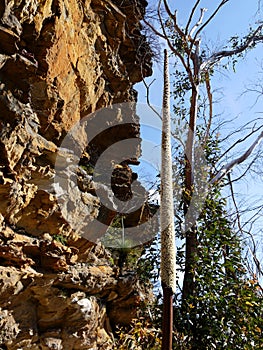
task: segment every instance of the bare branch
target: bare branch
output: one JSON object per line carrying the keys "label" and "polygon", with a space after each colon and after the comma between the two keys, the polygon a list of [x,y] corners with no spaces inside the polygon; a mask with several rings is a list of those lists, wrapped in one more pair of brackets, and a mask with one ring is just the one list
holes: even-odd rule
{"label": "bare branch", "polygon": [[259,207],[254,207],[250,209],[247,209],[246,212],[251,211],[257,210],[257,212],[255,213],[248,219],[247,220],[243,225],[244,228],[247,224],[248,224],[252,222],[253,218],[255,223],[257,217],[262,215],[263,208],[262,205],[257,206]]}
{"label": "bare branch", "polygon": [[[261,204],[259,205],[253,205],[252,207],[251,203],[249,207],[250,208],[240,209],[239,210],[240,215],[246,213],[244,214],[248,214],[250,212],[254,212],[256,209],[257,211],[258,212],[251,217],[244,223],[242,227],[244,227],[249,224],[251,224],[252,219],[258,215],[259,215],[259,214],[263,209]],[[231,180],[232,182],[233,184],[233,180]]]}
{"label": "bare branch", "polygon": [[198,29],[196,33],[194,39],[193,37],[193,41],[196,41],[197,37],[202,30],[206,27],[215,16],[223,5],[224,5],[230,0],[222,0],[221,2],[216,9],[203,25]]}
{"label": "bare branch", "polygon": [[164,25],[161,18],[160,19],[160,20],[163,32],[163,36],[165,39],[167,44],[170,49],[175,55],[177,57],[178,57],[186,71],[188,75],[190,81],[193,86],[195,85],[194,80],[190,66],[187,64],[183,56],[175,47],[171,42],[169,37],[167,33],[166,32]]}
{"label": "bare branch", "polygon": [[238,206],[236,202],[233,186],[231,179],[231,177],[230,173],[228,173],[228,177],[230,189],[232,199],[236,212],[237,217],[238,227],[241,233],[243,232],[241,223],[240,218],[240,216]]}
{"label": "bare branch", "polygon": [[[236,145],[241,143],[243,142],[256,132],[260,130],[263,126],[262,125],[257,128],[256,129],[252,128],[252,131],[244,137],[240,139],[235,142],[225,151],[224,152],[220,157],[219,159],[222,159],[229,151],[235,147],[236,147]],[[239,131],[244,130],[245,126],[240,127],[238,131],[235,132],[241,132]],[[248,122],[247,124],[249,124]],[[229,135],[228,136],[229,138]],[[222,140],[221,141],[222,143]]]}
{"label": "bare branch", "polygon": [[208,99],[209,105],[209,117],[206,129],[206,131],[204,139],[204,144],[206,143],[209,136],[211,126],[212,122],[213,114],[213,103],[212,96],[210,80],[209,75],[206,71],[205,76],[205,82]]}
{"label": "bare branch", "polygon": [[201,69],[203,70],[207,70],[216,63],[220,61],[222,59],[228,57],[244,52],[249,46],[258,42],[263,41],[263,35],[258,34],[262,31],[263,25],[261,25],[257,27],[257,28],[253,33],[253,34],[248,37],[247,38],[243,44],[236,48],[231,50],[223,50],[213,54],[201,65]]}
{"label": "bare branch", "polygon": [[210,181],[210,184],[214,184],[219,182],[223,177],[231,171],[233,167],[245,161],[251,154],[255,149],[261,142],[263,138],[263,130],[255,141],[246,151],[246,152],[239,157],[233,160],[221,168],[214,178]]}
{"label": "bare branch", "polygon": [[[263,97],[263,85],[260,83],[255,83],[252,85],[245,86],[246,90],[243,92],[242,92],[240,96],[242,96],[249,93],[257,94],[257,98],[256,96],[254,103],[249,107],[252,108],[258,103],[259,99]],[[260,81],[260,78],[259,79]]]}
{"label": "bare branch", "polygon": [[[158,12],[158,17],[160,25],[161,25],[162,33],[155,28],[150,22],[145,19],[144,20],[145,24],[158,36],[165,40],[167,44],[170,49],[180,60],[182,64],[187,72],[189,76],[190,81],[193,82],[193,78],[191,73],[191,69],[189,67],[186,63],[183,56],[174,46],[171,42],[169,36],[166,31],[165,28],[161,14],[161,8],[160,10],[162,0],[159,0],[157,14]],[[184,36],[184,34],[176,24],[176,30],[181,32]]]}
{"label": "bare branch", "polygon": [[197,28],[202,24],[203,19],[204,15],[207,10],[206,8],[202,8],[201,10],[200,8],[200,13],[201,11],[199,19],[192,29],[189,35],[190,35],[191,38]]}
{"label": "bare branch", "polygon": [[[252,227],[252,222],[249,230],[243,230],[243,233],[248,235],[249,237],[250,242],[252,242],[252,246],[253,250],[248,244],[248,250],[250,253],[254,262],[258,276],[263,276],[263,272],[260,261],[259,260],[256,254],[257,248],[256,243],[254,237],[255,236],[251,233]],[[247,267],[249,267],[248,265],[247,263]],[[251,273],[251,268],[250,271]],[[255,275],[254,273],[253,275]]]}
{"label": "bare branch", "polygon": [[163,22],[163,19],[161,15],[161,6],[162,0],[159,0],[157,13],[158,13],[159,22],[161,26],[163,34],[165,39],[170,41],[169,37],[166,32],[165,26]]}
{"label": "bare branch", "polygon": [[181,38],[185,38],[185,34],[184,33],[177,24],[176,14],[172,14],[172,13],[167,2],[167,0],[163,0],[164,2],[165,9],[169,16],[173,21],[174,25],[174,27],[180,36]]}
{"label": "bare branch", "polygon": [[168,4],[167,0],[162,1],[164,2],[165,9],[168,15],[171,19],[176,22],[176,15],[172,13]]}
{"label": "bare branch", "polygon": [[161,114],[151,105],[150,100],[150,88],[152,84],[153,84],[156,79],[153,80],[149,83],[151,84],[147,84],[144,78],[142,79],[144,80],[142,80],[146,90],[146,100],[147,104],[157,116],[161,119],[162,119]]}
{"label": "bare branch", "polygon": [[193,18],[195,12],[198,6],[201,1],[202,0],[197,0],[194,6],[191,11],[186,27],[185,31],[185,35],[189,34],[188,33],[189,27]]}
{"label": "bare branch", "polygon": [[[191,34],[189,35],[189,39],[191,43],[189,50],[189,55],[191,55],[191,59],[196,67],[198,64],[198,69],[200,73],[201,71],[201,65],[199,68],[199,49],[200,41],[198,38],[199,33],[203,30],[214,17],[220,9],[225,3],[229,1],[230,0],[222,0],[222,1],[218,6],[216,9],[208,19],[202,26],[201,24],[203,19],[204,14],[206,10],[207,9],[201,9],[201,14],[199,20],[192,30],[191,29]],[[201,26],[196,32],[195,36],[192,38],[191,36],[200,24]],[[195,44],[196,48],[195,52],[193,52],[193,48]],[[189,63],[189,57],[188,59],[188,65]],[[196,66],[196,64],[197,59],[198,60],[197,64]]]}
{"label": "bare branch", "polygon": [[[246,234],[248,235],[251,242],[252,242],[253,250],[248,246],[248,250],[249,250],[251,254],[259,275],[263,275],[263,272],[259,261],[256,255],[256,244],[253,236],[250,230],[244,230],[244,227],[248,222],[244,225],[241,224],[240,212],[235,197],[235,195],[233,187],[233,181],[232,181],[230,173],[228,173],[228,180],[229,180],[228,184],[230,187],[230,191],[232,199],[234,205],[237,218],[237,225],[240,232],[243,236]],[[245,212],[247,213],[247,209]],[[260,211],[262,208],[261,206]],[[251,221],[250,219],[249,222]]]}
{"label": "bare branch", "polygon": [[[255,124],[259,121],[263,120],[262,116],[257,118],[253,118],[255,119],[251,120],[245,124],[240,127],[236,129],[225,137],[220,140],[222,142],[226,141],[228,139],[235,134],[239,133],[242,131],[247,130],[251,130],[250,124],[254,123],[254,125],[250,134],[246,135],[248,136],[252,135],[255,132],[259,130],[262,126],[263,128],[262,124],[259,128],[255,129],[254,129],[257,124]],[[222,125],[233,123],[239,117],[236,117],[230,120],[227,120],[223,122],[218,126],[220,127],[216,127],[213,131],[214,132],[220,128],[224,126]]]}
{"label": "bare branch", "polygon": [[255,253],[255,251],[254,253],[248,245],[249,252],[250,251],[253,258],[255,264],[258,271],[258,274],[261,274],[263,277],[263,270],[262,270],[260,262],[257,257]]}
{"label": "bare branch", "polygon": [[164,39],[166,39],[166,37],[161,33],[148,21],[144,18],[143,20],[146,25],[149,26],[150,29],[158,36]]}
{"label": "bare branch", "polygon": [[[254,158],[247,167],[245,171],[238,177],[232,180],[232,183],[236,182],[240,180],[247,174],[258,158],[256,155]],[[227,183],[226,185],[228,185]]]}

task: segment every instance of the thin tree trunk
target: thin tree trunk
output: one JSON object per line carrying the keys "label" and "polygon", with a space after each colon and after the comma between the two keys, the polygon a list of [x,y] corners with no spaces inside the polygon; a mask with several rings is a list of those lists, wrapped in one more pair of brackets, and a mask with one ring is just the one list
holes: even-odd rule
{"label": "thin tree trunk", "polygon": [[166,285],[167,284],[162,283],[163,297],[163,310],[162,331],[162,350],[171,350],[172,348],[172,344],[173,324],[173,296],[174,294],[172,289]]}
{"label": "thin tree trunk", "polygon": [[197,228],[193,227],[186,233],[186,251],[185,260],[186,258],[185,265],[185,273],[183,283],[183,288],[182,297],[183,301],[186,301],[190,296],[194,295],[195,283],[194,284],[195,268],[195,258],[197,254],[197,240],[196,229]]}
{"label": "thin tree trunk", "polygon": [[[194,66],[194,75],[195,85],[192,86],[192,91],[190,111],[188,135],[187,137],[185,161],[185,187],[184,210],[184,216],[186,216],[191,200],[193,194],[195,158],[194,154],[195,146],[195,140],[196,126],[198,103],[199,66],[198,57],[198,46],[193,60]],[[182,300],[186,301],[190,296],[194,294],[194,280],[195,260],[197,253],[197,239],[196,226],[194,222],[190,223],[186,223],[187,229],[186,235],[185,266],[185,271],[183,285]]]}
{"label": "thin tree trunk", "polygon": [[161,224],[161,275],[163,294],[163,315],[162,334],[163,338],[162,343],[162,350],[172,350],[173,313],[173,296],[176,286],[176,252],[175,241],[174,218],[173,193],[172,178],[172,166],[171,143],[170,136],[171,132],[170,127],[170,94],[168,60],[168,55],[166,49],[164,52],[164,88],[163,95],[162,128],[162,148],[161,181],[161,206],[160,210]]}

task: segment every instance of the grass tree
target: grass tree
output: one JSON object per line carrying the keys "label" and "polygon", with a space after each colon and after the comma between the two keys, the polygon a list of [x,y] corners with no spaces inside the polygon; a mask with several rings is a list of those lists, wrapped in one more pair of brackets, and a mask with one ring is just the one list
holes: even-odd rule
{"label": "grass tree", "polygon": [[172,163],[171,145],[170,108],[170,87],[168,63],[168,54],[166,49],[164,52],[164,79],[163,98],[162,121],[162,125],[161,174],[161,205],[160,210],[161,232],[161,278],[163,293],[163,303],[162,346],[162,350],[172,350],[173,315],[173,296],[175,292],[176,284],[176,251],[175,240],[174,217],[173,190]]}

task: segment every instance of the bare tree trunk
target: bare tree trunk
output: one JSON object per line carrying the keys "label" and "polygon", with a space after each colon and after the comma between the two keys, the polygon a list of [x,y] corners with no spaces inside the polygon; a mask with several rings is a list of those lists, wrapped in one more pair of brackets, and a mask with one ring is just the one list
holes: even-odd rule
{"label": "bare tree trunk", "polygon": [[194,294],[195,285],[194,281],[195,269],[195,260],[197,253],[197,240],[196,229],[194,225],[186,234],[186,245],[185,266],[185,271],[183,283],[183,288],[182,297],[183,301],[187,300],[188,298]]}
{"label": "bare tree trunk", "polygon": [[162,343],[162,350],[172,350],[173,313],[173,296],[176,286],[176,253],[175,240],[174,217],[173,192],[172,179],[172,164],[170,132],[170,94],[168,60],[168,55],[166,49],[164,52],[164,88],[163,95],[162,128],[162,148],[161,181],[161,206],[160,210],[161,222],[161,277],[163,293],[163,315],[162,334],[163,338]]}
{"label": "bare tree trunk", "polygon": [[[192,91],[191,100],[189,122],[185,156],[185,187],[184,210],[184,216],[186,216],[194,190],[194,186],[195,152],[195,142],[196,126],[198,105],[199,85],[199,46],[197,42],[196,47],[196,51],[192,55],[193,67],[194,65],[193,74]],[[185,271],[183,285],[182,300],[184,301],[194,294],[194,288],[195,260],[197,253],[197,235],[195,222],[190,223],[186,223],[189,228],[186,233],[185,267]]]}
{"label": "bare tree trunk", "polygon": [[173,323],[173,294],[174,296],[173,290],[169,287],[162,283],[163,295],[163,309],[162,330],[162,350],[170,350],[172,349],[172,345]]}

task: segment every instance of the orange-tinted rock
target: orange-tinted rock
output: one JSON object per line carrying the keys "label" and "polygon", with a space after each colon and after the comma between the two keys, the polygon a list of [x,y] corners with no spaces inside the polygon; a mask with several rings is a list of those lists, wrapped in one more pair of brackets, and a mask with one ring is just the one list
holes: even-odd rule
{"label": "orange-tinted rock", "polygon": [[[15,349],[113,349],[110,323],[127,323],[130,318],[125,309],[138,304],[143,298],[135,276],[132,283],[120,278],[118,268],[113,266],[110,254],[101,244],[96,244],[80,236],[64,215],[63,210],[68,203],[59,206],[54,188],[55,164],[58,154],[70,155],[60,147],[63,137],[81,118],[102,107],[125,101],[134,101],[133,84],[151,73],[150,49],[141,31],[140,21],[144,13],[146,1],[88,0],[14,0],[1,2],[0,7],[0,348]],[[80,199],[72,190],[70,217],[80,224],[88,220],[91,224],[100,214],[108,225],[116,214],[105,210],[96,196],[95,185],[87,176],[82,178],[79,174],[78,183],[81,194]],[[120,127],[117,134],[120,139],[138,137],[138,142],[134,148],[135,162],[140,154],[138,118],[131,109],[132,123],[124,128]],[[123,171],[116,174],[114,187],[127,181],[126,192],[119,193],[119,197],[129,196],[133,176],[129,166],[124,166]],[[101,153],[112,141],[116,142],[116,132],[108,132],[106,139],[103,134],[93,142]],[[98,153],[87,148],[84,158],[96,163]],[[91,231],[89,236],[99,238],[101,234],[92,231],[92,226],[83,226]],[[104,119],[105,125],[120,116],[113,114],[112,120]],[[76,202],[83,210],[80,215]]]}

